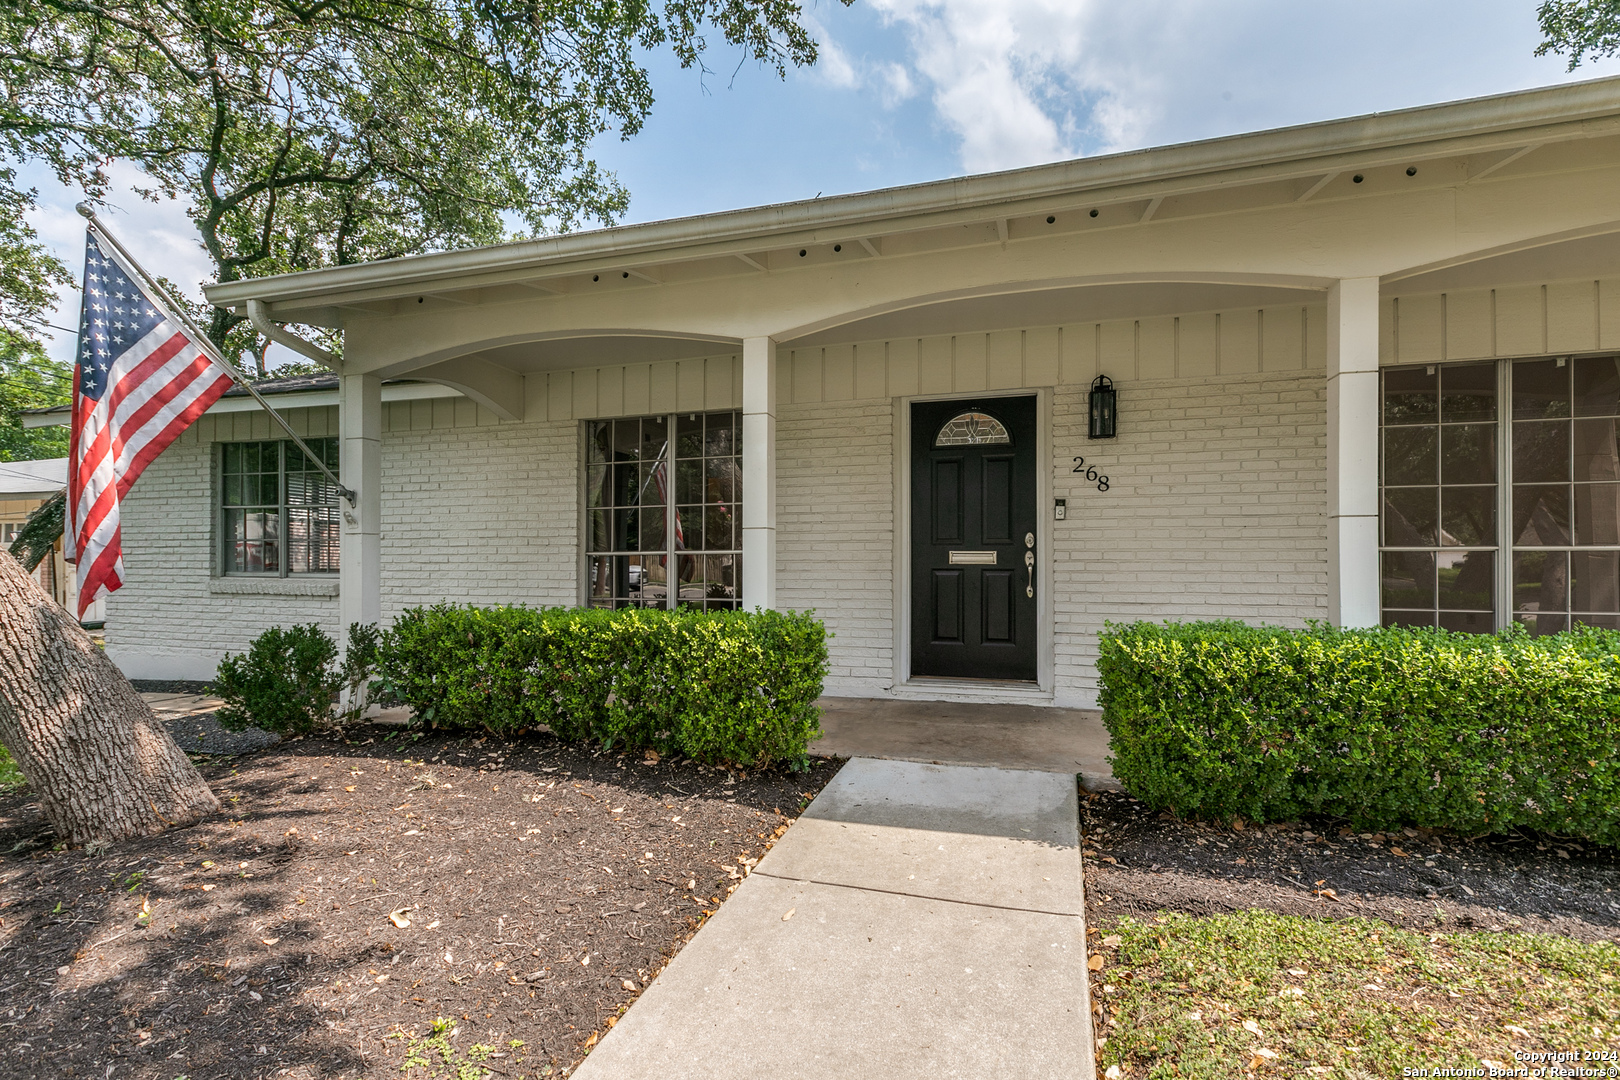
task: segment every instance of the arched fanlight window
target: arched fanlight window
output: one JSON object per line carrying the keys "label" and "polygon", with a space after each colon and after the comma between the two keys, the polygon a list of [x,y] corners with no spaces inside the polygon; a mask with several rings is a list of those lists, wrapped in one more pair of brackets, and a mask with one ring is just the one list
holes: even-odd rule
{"label": "arched fanlight window", "polygon": [[1005,426],[993,417],[980,412],[966,412],[956,416],[944,424],[936,437],[934,445],[938,447],[965,445],[985,445],[1010,444],[1012,440]]}

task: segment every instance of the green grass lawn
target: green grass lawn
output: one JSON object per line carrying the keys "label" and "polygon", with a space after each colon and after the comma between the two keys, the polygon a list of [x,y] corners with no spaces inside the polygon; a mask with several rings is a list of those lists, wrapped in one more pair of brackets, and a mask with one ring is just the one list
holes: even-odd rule
{"label": "green grass lawn", "polygon": [[1556,936],[1509,933],[1413,933],[1365,918],[1330,922],[1253,911],[1208,917],[1168,914],[1145,922],[1128,920],[1090,941],[1105,963],[1092,980],[1109,1012],[1098,1062],[1109,1077],[1202,1078],[1258,1076],[1401,1077],[1401,1070],[1496,1063],[1517,1067],[1513,1052],[1576,1051],[1608,1056],[1585,1067],[1620,1067],[1620,948],[1611,943],[1584,944]]}
{"label": "green grass lawn", "polygon": [[0,746],[0,794],[8,794],[20,789],[24,784],[23,777],[8,753],[3,746]]}

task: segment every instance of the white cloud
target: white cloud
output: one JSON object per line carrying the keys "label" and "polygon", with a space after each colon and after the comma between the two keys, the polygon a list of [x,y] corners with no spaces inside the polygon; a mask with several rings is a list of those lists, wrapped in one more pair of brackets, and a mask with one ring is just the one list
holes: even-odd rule
{"label": "white cloud", "polygon": [[1048,100],[1071,89],[1071,72],[1080,60],[1083,25],[1090,4],[1073,0],[874,0],[886,19],[905,28],[916,70],[933,87],[932,100],[941,120],[959,137],[961,164],[969,171],[989,171],[1063,158],[1073,152],[1061,123],[1062,113],[1048,106]]}
{"label": "white cloud", "polygon": [[938,119],[956,138],[958,160],[967,172],[1011,168],[1086,153],[1101,153],[1424,104],[1620,72],[1620,60],[1589,64],[1571,77],[1557,57],[1533,57],[1539,39],[1534,5],[1517,0],[1430,1],[1366,0],[1351,4],[1300,5],[1294,0],[1142,0],[1114,4],[1093,0],[871,0],[886,24],[903,31],[907,65],[928,88]]}
{"label": "white cloud", "polygon": [[[97,209],[99,220],[138,258],[145,269],[178,285],[191,300],[202,301],[201,283],[212,278],[212,266],[181,201],[164,199],[154,204],[137,194],[136,187],[149,187],[151,182],[132,166],[116,163],[108,170],[112,181],[108,205]],[[82,278],[85,221],[73,210],[82,194],[58,183],[52,174],[36,166],[19,169],[19,181],[38,190],[37,208],[28,216],[43,242],[67,264],[76,282]],[[59,305],[47,318],[57,327],[72,328],[79,324],[79,294],[77,288],[63,288],[58,293]],[[49,353],[60,360],[71,361],[76,347],[73,334],[49,331]]]}

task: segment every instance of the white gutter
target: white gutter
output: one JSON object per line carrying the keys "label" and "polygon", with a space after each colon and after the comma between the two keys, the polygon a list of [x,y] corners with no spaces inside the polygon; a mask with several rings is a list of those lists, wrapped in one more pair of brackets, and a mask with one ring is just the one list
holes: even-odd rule
{"label": "white gutter", "polygon": [[1129,185],[1201,177],[1211,186],[1232,182],[1231,171],[1321,161],[1348,154],[1473,153],[1518,146],[1532,130],[1538,139],[1573,138],[1612,133],[1604,120],[1620,128],[1620,76],[1579,83],[1026,168],[861,193],[541,238],[494,246],[413,256],[213,285],[205,290],[211,304],[239,308],[252,298],[273,304],[378,288],[406,289],[447,279],[540,269],[579,260],[628,257],[686,247],[716,248],[730,242],[758,241],[832,228],[850,229],[901,219],[1044,199],[1071,198]]}
{"label": "white gutter", "polygon": [[335,372],[341,372],[342,362],[338,356],[308,340],[285,329],[285,327],[270,320],[264,301],[257,299],[248,299],[246,305],[250,320],[255,328],[267,338],[320,363]]}

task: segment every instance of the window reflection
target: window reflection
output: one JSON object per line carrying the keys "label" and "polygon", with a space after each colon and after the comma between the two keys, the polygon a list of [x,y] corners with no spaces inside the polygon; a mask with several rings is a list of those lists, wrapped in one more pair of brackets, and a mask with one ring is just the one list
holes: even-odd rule
{"label": "window reflection", "polygon": [[1494,572],[1498,531],[1497,366],[1493,363],[1392,368],[1382,372],[1383,453],[1381,457],[1383,565],[1381,599],[1383,624],[1490,631],[1494,623]]}
{"label": "window reflection", "polygon": [[733,608],[741,605],[740,549],[742,492],[740,414],[731,410],[587,422],[586,431],[587,593],[591,606],[619,606]]}

